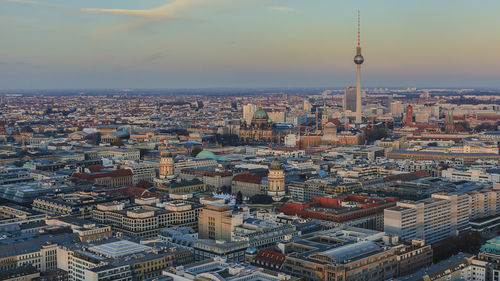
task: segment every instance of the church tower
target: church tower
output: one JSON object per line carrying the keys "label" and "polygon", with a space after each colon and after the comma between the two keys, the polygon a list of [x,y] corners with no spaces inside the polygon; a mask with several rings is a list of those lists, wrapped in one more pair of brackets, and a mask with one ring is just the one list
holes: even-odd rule
{"label": "church tower", "polygon": [[286,195],[285,186],[285,177],[284,173],[283,164],[276,159],[271,163],[269,168],[268,181],[268,185],[267,194],[272,197],[276,201],[280,201]]}
{"label": "church tower", "polygon": [[160,178],[166,178],[174,175],[174,161],[172,153],[167,149],[166,149],[161,152],[160,167]]}

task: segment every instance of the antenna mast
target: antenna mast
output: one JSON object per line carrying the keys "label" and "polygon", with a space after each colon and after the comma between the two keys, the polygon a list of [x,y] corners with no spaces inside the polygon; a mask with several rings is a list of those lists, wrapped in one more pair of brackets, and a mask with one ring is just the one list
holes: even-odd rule
{"label": "antenna mast", "polygon": [[358,48],[360,45],[360,12],[358,9]]}

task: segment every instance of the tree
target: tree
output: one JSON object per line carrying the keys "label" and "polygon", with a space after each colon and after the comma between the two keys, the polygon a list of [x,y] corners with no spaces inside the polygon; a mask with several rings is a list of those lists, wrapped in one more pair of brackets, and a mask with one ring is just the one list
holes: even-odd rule
{"label": "tree", "polygon": [[242,191],[238,191],[236,201],[237,204],[242,204],[243,200],[243,196],[241,192]]}
{"label": "tree", "polygon": [[24,163],[25,162],[21,161],[17,160],[19,161],[14,161],[13,164],[14,166],[19,167],[23,167]]}
{"label": "tree", "polygon": [[271,196],[264,194],[256,194],[250,198],[251,203],[254,204],[270,204],[274,203],[274,201]]}
{"label": "tree", "polygon": [[368,134],[368,141],[371,142],[387,137],[388,133],[386,128],[382,127],[373,127],[367,132]]}
{"label": "tree", "polygon": [[111,144],[114,146],[118,146],[119,147],[123,146],[123,141],[119,138],[115,138],[112,142]]}
{"label": "tree", "polygon": [[452,256],[460,252],[473,253],[477,252],[481,246],[481,236],[479,232],[470,232],[457,236],[451,236],[443,240],[432,245],[433,251],[433,257],[434,263],[447,259]]}

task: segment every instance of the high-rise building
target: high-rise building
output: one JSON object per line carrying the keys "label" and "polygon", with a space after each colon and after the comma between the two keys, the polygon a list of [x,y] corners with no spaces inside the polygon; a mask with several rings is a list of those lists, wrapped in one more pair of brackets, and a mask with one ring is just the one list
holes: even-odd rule
{"label": "high-rise building", "polygon": [[251,123],[254,113],[257,109],[256,105],[250,103],[248,104],[243,106],[243,119],[245,119],[246,123],[249,124]]}
{"label": "high-rise building", "polygon": [[285,195],[285,177],[283,168],[283,164],[277,160],[274,160],[271,164],[269,168],[268,181],[268,187],[267,194],[273,198],[273,200],[278,201],[282,199]]}
{"label": "high-rise building", "polygon": [[445,125],[445,131],[448,132],[455,132],[455,128],[453,112],[452,110],[448,110],[446,114]]}
{"label": "high-rise building", "polygon": [[500,214],[500,190],[486,188],[465,193],[440,193],[432,194],[430,198],[418,201],[404,201],[398,202],[396,207],[390,208],[384,210],[384,231],[389,234],[398,235],[401,239],[409,241],[416,238],[424,240],[426,244],[432,244],[453,235],[457,235],[470,230],[470,222],[487,218],[491,219]]}
{"label": "high-rise building", "polygon": [[416,112],[415,115],[415,122],[421,124],[427,124],[429,121],[429,114],[426,112]]}
{"label": "high-rise building", "polygon": [[308,99],[304,99],[303,104],[303,111],[307,114],[311,112],[312,106]]}
{"label": "high-rise building", "polygon": [[355,120],[356,124],[360,124],[362,121],[362,112],[361,91],[361,63],[362,65],[364,61],[364,57],[361,55],[360,38],[360,15],[358,10],[358,42],[356,50],[356,55],[354,58],[354,63],[356,64],[357,68],[357,73],[356,94],[356,118]]}
{"label": "high-rise building", "polygon": [[401,102],[400,101],[390,102],[390,111],[393,116],[397,117],[401,117],[401,116],[403,112],[403,106]]}
{"label": "high-rise building", "polygon": [[270,120],[275,123],[285,122],[286,118],[286,111],[284,110],[274,110],[267,112]]}
{"label": "high-rise building", "polygon": [[354,87],[346,87],[344,91],[343,107],[344,111],[356,112],[357,111],[356,106],[356,101],[357,97],[356,88]]}
{"label": "high-rise building", "polygon": [[174,161],[172,153],[168,150],[164,150],[161,152],[160,167],[160,178],[166,178],[174,175]]}
{"label": "high-rise building", "polygon": [[234,226],[243,224],[243,218],[241,214],[237,214],[233,215],[233,211],[229,209],[229,205],[214,203],[205,206],[199,215],[198,220],[198,237],[201,239],[222,240],[227,241],[231,241],[231,234],[234,229]]}

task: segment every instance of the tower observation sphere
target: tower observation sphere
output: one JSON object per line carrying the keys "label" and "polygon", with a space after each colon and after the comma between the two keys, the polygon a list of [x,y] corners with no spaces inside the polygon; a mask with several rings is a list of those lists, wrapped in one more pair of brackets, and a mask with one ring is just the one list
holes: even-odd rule
{"label": "tower observation sphere", "polygon": [[360,65],[364,62],[364,57],[361,55],[356,55],[354,58],[354,63]]}

